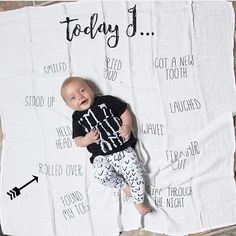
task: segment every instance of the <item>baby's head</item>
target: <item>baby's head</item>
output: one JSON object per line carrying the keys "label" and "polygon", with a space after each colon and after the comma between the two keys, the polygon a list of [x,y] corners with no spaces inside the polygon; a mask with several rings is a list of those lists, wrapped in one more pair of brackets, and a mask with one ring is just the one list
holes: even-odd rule
{"label": "baby's head", "polygon": [[64,100],[69,107],[74,110],[82,111],[86,110],[92,106],[94,102],[94,94],[91,88],[85,81],[85,80],[79,77],[68,77],[63,83],[61,87],[61,95]]}

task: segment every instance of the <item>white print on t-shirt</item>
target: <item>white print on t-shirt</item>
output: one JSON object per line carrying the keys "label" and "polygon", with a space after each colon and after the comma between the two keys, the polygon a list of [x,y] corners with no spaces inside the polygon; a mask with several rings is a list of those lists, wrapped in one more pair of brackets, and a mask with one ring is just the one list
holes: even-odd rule
{"label": "white print on t-shirt", "polygon": [[125,141],[123,138],[119,136],[119,134],[118,130],[121,125],[121,123],[120,118],[114,116],[110,108],[109,110],[105,103],[98,105],[98,106],[102,112],[103,116],[100,120],[90,108],[87,113],[82,116],[78,122],[80,125],[84,127],[86,133],[87,133],[94,129],[98,129],[100,138],[100,142],[99,144],[101,149],[103,153],[108,153],[106,152],[111,151],[115,148],[122,145]]}

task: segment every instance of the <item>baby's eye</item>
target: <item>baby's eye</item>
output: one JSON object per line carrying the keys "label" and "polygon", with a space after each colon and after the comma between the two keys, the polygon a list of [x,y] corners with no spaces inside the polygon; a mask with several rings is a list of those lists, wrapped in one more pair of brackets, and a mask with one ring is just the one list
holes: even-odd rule
{"label": "baby's eye", "polygon": [[74,100],[75,98],[75,96],[73,96],[73,98],[72,96],[70,100]]}
{"label": "baby's eye", "polygon": [[83,88],[82,87],[81,92],[84,92],[86,90]]}

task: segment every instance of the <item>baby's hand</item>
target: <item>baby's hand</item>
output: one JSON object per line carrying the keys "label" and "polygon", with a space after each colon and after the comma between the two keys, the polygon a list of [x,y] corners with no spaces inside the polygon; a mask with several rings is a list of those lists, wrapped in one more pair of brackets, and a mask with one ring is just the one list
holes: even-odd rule
{"label": "baby's hand", "polygon": [[86,134],[85,138],[88,145],[92,144],[93,143],[99,144],[100,140],[99,136],[99,132],[98,129],[93,129],[93,130]]}
{"label": "baby's hand", "polygon": [[128,125],[124,125],[126,124],[122,125],[119,129],[120,136],[124,138],[126,140],[128,140],[130,137],[131,133],[131,129],[132,127]]}

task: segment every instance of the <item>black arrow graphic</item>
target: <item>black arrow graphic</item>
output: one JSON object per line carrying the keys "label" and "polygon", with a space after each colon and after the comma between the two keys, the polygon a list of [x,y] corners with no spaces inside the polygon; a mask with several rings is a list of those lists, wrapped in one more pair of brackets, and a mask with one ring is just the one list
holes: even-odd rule
{"label": "black arrow graphic", "polygon": [[21,190],[26,187],[26,186],[30,184],[34,181],[36,181],[38,184],[38,177],[33,175],[34,178],[30,181],[21,187],[20,188],[16,187],[15,187],[8,192],[7,193],[10,197],[11,201],[12,200],[21,194],[20,190]]}

